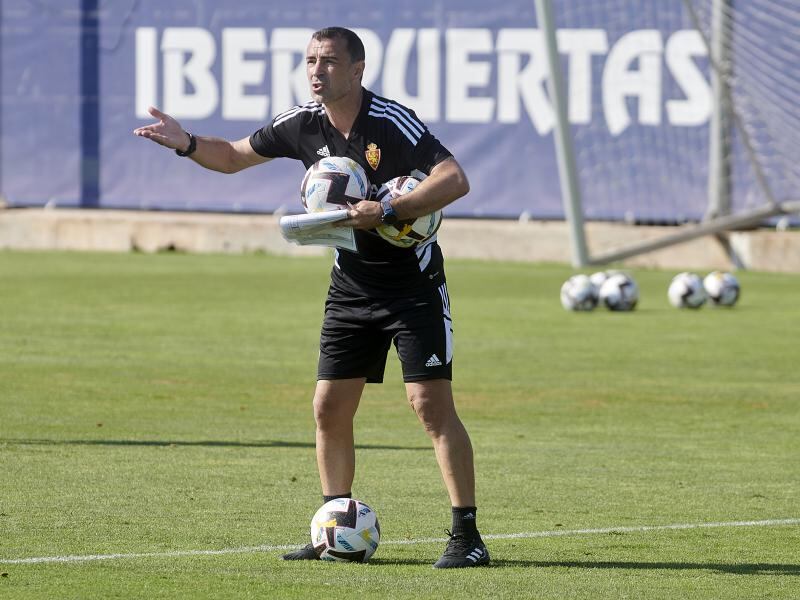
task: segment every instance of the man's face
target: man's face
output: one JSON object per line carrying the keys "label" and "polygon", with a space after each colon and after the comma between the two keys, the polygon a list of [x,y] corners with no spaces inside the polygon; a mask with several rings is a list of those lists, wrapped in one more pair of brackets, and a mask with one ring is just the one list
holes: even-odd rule
{"label": "man's face", "polygon": [[343,38],[337,37],[332,39],[311,40],[307,49],[307,73],[312,97],[316,102],[328,104],[335,102],[356,90],[360,89],[360,79],[365,64],[361,61],[353,63],[346,48],[346,43]]}

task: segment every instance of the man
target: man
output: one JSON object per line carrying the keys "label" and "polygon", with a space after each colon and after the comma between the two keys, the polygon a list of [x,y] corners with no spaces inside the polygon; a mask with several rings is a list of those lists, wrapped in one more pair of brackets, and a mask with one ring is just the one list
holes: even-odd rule
{"label": "man", "polygon": [[[413,249],[398,248],[384,241],[374,230],[378,225],[421,216],[446,206],[469,191],[469,185],[461,167],[412,111],[388,99],[378,97],[361,86],[365,57],[362,41],[350,30],[334,27],[315,32],[307,48],[307,74],[313,101],[286,111],[248,138],[235,141],[189,135],[174,119],[152,107],[150,112],[159,122],[136,129],[133,133],[175,150],[207,168],[230,174],[281,156],[301,160],[307,169],[323,156],[347,156],[361,164],[374,186],[417,170],[429,175],[410,194],[380,202],[364,201],[350,207],[347,220],[341,224],[355,228],[358,252],[336,251],[321,336],[318,378],[313,404],[316,427],[316,454],[324,501],[350,496],[355,470],[353,420],[366,382],[382,382],[387,353],[393,339],[402,364],[407,397],[431,439],[452,506],[452,530],[444,555],[433,565],[438,568],[467,567],[488,564],[490,556],[477,530],[473,457],[470,439],[455,410],[451,388],[452,366],[452,325],[441,251],[435,240]],[[283,556],[288,560],[318,559],[311,544]]]}

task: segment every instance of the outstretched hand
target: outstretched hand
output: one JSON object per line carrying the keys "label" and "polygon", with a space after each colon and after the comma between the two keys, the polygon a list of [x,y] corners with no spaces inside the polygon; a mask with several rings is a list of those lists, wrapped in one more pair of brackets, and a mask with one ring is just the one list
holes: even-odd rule
{"label": "outstretched hand", "polygon": [[148,111],[158,122],[138,128],[133,131],[133,135],[144,137],[168,148],[184,150],[189,146],[190,140],[188,134],[184,131],[179,122],[170,116],[151,106]]}

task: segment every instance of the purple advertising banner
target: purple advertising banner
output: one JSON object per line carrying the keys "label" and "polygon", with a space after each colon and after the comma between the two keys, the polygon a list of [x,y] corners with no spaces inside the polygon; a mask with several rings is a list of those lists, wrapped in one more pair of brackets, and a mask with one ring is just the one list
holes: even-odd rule
{"label": "purple advertising banner", "polygon": [[[336,2],[184,0],[4,0],[1,7],[1,193],[11,206],[57,206],[241,212],[300,212],[299,185],[304,169],[298,161],[278,160],[233,176],[211,172],[131,134],[132,129],[152,121],[146,107],[156,105],[196,134],[235,139],[245,138],[284,110],[309,99],[304,59],[310,33],[329,24],[355,29],[366,46],[365,87],[411,107],[463,165],[473,187],[469,195],[448,208],[448,216],[561,219],[563,214],[553,142],[554,113],[546,86],[547,62],[533,2],[510,1],[488,5],[482,0],[385,2]],[[558,35],[587,218],[671,222],[700,218],[706,208],[709,117],[711,106],[706,46],[678,1],[656,11],[628,10],[622,17],[596,10],[579,17],[558,13]]]}

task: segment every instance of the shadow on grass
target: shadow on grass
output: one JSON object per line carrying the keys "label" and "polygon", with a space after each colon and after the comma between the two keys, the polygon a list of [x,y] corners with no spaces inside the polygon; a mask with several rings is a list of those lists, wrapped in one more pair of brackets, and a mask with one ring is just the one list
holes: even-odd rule
{"label": "shadow on grass", "polygon": [[545,568],[560,567],[586,569],[652,570],[700,570],[742,575],[800,575],[800,565],[761,563],[747,563],[739,564],[709,563],[655,562],[620,561],[544,561],[510,560],[499,559],[492,561],[491,567],[497,568],[508,567],[524,567]]}
{"label": "shadow on grass", "polygon": [[[40,439],[6,439],[0,438],[0,444],[17,445],[62,445],[156,447],[226,447],[249,448],[315,448],[315,444],[308,442],[297,442],[274,440],[269,440],[249,442],[243,441],[203,440],[193,441],[165,440],[128,440],[98,439],[74,440]],[[430,451],[431,447],[423,447],[371,444],[356,444],[355,449],[360,450],[418,450]]]}
{"label": "shadow on grass", "polygon": [[[739,575],[800,575],[800,565],[760,563],[743,564],[702,563],[658,562],[615,561],[540,561],[493,559],[490,565],[479,568],[483,569],[514,568],[571,568],[591,570],[596,569],[634,570],[709,571]],[[369,564],[384,565],[426,565],[431,566],[435,559],[404,558],[400,559],[390,559],[372,558]]]}

